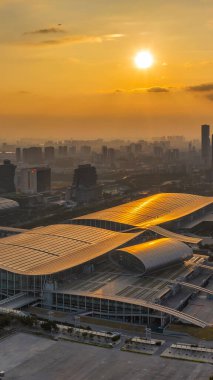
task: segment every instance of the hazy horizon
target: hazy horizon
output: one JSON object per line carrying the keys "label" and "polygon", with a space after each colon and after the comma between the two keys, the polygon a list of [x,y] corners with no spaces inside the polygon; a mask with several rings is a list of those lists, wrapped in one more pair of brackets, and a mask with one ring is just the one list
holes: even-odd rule
{"label": "hazy horizon", "polygon": [[[0,0],[1,26],[0,34],[1,56],[0,66],[1,78],[0,101],[0,125],[2,138],[40,137],[53,138],[102,138],[139,138],[170,134],[182,134],[189,138],[200,137],[200,124],[213,124],[213,80],[212,76],[213,62],[212,38],[213,32],[213,5],[211,0],[188,0],[183,4],[178,1],[160,0],[109,1],[99,0],[63,0],[59,1],[53,0]],[[147,70],[138,70],[132,61],[136,53],[145,49],[150,50],[154,58],[154,64]]]}

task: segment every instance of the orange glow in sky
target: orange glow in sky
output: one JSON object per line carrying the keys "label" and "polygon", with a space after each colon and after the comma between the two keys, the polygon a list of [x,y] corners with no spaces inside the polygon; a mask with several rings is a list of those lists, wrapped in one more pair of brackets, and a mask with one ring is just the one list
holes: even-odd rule
{"label": "orange glow in sky", "polygon": [[213,5],[211,0],[164,1],[150,0],[117,1],[83,0],[0,0],[1,27],[0,32],[1,57],[0,64],[1,83],[0,90],[0,124],[3,129],[3,137],[38,136],[51,137],[71,138],[119,138],[140,138],[168,134],[183,134],[196,137],[199,133],[199,125],[204,123],[213,124],[212,106],[213,102],[213,51],[212,47],[213,31]]}

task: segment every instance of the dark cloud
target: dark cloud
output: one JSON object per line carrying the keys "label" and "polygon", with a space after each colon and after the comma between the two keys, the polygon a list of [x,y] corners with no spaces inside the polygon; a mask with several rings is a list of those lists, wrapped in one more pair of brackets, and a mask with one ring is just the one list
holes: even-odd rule
{"label": "dark cloud", "polygon": [[122,93],[125,94],[137,94],[154,93],[166,93],[170,92],[169,88],[165,87],[154,86],[156,87],[145,88],[147,87],[128,89],[115,89],[113,92],[113,93],[118,94]]}
{"label": "dark cloud", "polygon": [[206,83],[202,84],[193,86],[190,86],[186,88],[187,91],[198,92],[204,92],[213,91],[213,83]]}
{"label": "dark cloud", "polygon": [[65,33],[65,30],[64,30],[60,28],[55,27],[52,27],[48,28],[40,29],[29,32],[26,32],[23,34],[27,35],[42,34],[42,35],[58,33]]}
{"label": "dark cloud", "polygon": [[162,93],[168,93],[169,91],[169,89],[165,87],[150,87],[152,88],[148,88],[147,91],[147,92]]}

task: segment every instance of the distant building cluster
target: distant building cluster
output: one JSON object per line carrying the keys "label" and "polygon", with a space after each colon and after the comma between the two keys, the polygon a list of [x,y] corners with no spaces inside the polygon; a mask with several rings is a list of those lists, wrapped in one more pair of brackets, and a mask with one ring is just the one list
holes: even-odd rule
{"label": "distant building cluster", "polygon": [[[211,184],[213,177],[213,134],[210,139],[210,125],[201,125],[201,142],[195,139],[188,141],[182,136],[166,136],[154,137],[150,140],[140,140],[136,142],[118,140],[106,141],[100,139],[96,140],[86,140],[46,141],[42,144],[33,144],[29,141],[22,141],[13,145],[3,142],[0,154],[0,194],[4,196],[8,194],[23,194],[27,195],[48,194],[49,198],[61,204],[76,205],[89,204],[111,196],[122,195],[129,191],[133,193],[142,189],[150,192],[169,191],[180,191],[181,187],[184,191],[198,192],[205,187],[207,182]],[[189,182],[183,189],[183,178],[188,178]],[[57,189],[61,189],[61,193],[56,196]]]}

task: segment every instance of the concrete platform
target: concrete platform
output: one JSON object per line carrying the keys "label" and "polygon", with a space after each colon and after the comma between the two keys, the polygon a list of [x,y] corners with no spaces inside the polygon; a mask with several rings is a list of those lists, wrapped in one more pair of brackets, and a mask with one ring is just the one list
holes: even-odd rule
{"label": "concrete platform", "polygon": [[77,380],[92,380],[96,379],[101,380],[127,380],[131,379],[138,380],[166,380],[170,379],[177,380],[208,380],[212,372],[212,366],[208,364],[186,362],[182,365],[179,360],[168,360],[156,355],[150,357],[146,355],[139,355],[127,352],[123,352],[118,349],[112,349],[112,350],[75,343],[59,341],[57,342],[40,337],[21,333],[19,333],[4,340],[0,341],[0,370],[5,370],[5,379],[16,380]]}

